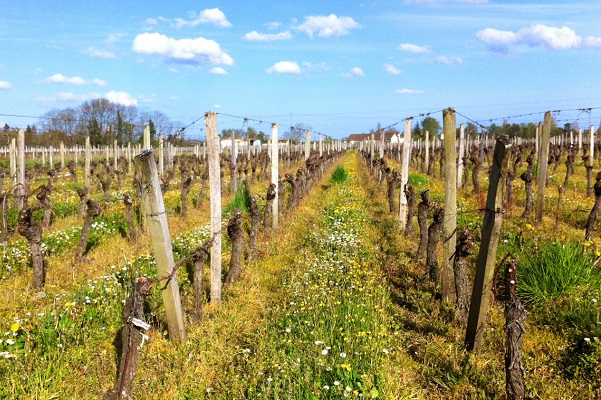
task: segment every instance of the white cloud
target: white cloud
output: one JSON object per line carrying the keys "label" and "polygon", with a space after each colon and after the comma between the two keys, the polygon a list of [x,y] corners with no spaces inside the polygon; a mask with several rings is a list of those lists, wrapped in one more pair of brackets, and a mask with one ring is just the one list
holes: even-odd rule
{"label": "white cloud", "polygon": [[154,26],[158,24],[158,20],[154,18],[149,18],[144,21],[146,25],[150,27],[150,26]]}
{"label": "white cloud", "polygon": [[571,28],[564,26],[560,28],[539,24],[523,28],[515,32],[488,28],[477,32],[475,36],[493,51],[505,53],[511,48],[515,46],[525,45],[532,47],[545,47],[553,49],[561,50],[584,47],[587,48],[601,48],[601,37],[590,37],[582,38]]}
{"label": "white cloud", "polygon": [[399,45],[398,50],[412,52],[410,53],[421,54],[426,54],[431,53],[429,46],[421,46],[413,44],[405,43]]}
{"label": "white cloud", "polygon": [[92,47],[88,47],[90,48],[86,49],[86,53],[93,57],[107,59],[112,59],[116,58],[116,54],[114,52],[97,50]]}
{"label": "white cloud", "polygon": [[209,69],[209,73],[217,75],[228,75],[227,71],[224,68],[220,67],[215,67],[210,70]]}
{"label": "white cloud", "polygon": [[0,80],[0,90],[10,90],[12,87],[12,83],[11,83],[7,81]]}
{"label": "white cloud", "polygon": [[105,94],[105,98],[112,102],[117,104],[121,104],[125,106],[137,106],[139,101],[126,92],[121,91],[119,92],[113,90]]}
{"label": "white cloud", "polygon": [[303,70],[306,71],[324,72],[329,70],[330,69],[326,62],[315,63],[315,64],[310,62],[304,61],[303,64]]}
{"label": "white cloud", "polygon": [[401,72],[398,68],[391,64],[385,64],[384,67],[386,71],[387,72],[392,75],[400,75],[401,73]]}
{"label": "white cloud", "polygon": [[278,29],[282,24],[279,22],[271,22],[264,24],[267,28],[267,29],[271,30]]}
{"label": "white cloud", "polygon": [[260,33],[256,31],[249,32],[244,35],[243,39],[249,41],[268,41],[285,40],[289,40],[293,38],[292,34],[288,31],[281,32],[276,34],[266,34]]}
{"label": "white cloud", "polygon": [[68,77],[61,74],[57,73],[43,80],[44,83],[51,83],[68,84],[77,86],[90,85],[102,86],[106,86],[106,82],[100,79],[96,78],[92,80],[88,81],[78,76],[72,77]]}
{"label": "white cloud", "polygon": [[125,36],[127,36],[123,33],[119,33],[115,34],[111,34],[104,42],[104,43],[106,46],[110,46],[120,41]]}
{"label": "white cloud", "polygon": [[289,61],[281,61],[276,63],[267,69],[267,73],[295,74],[299,74],[301,71],[300,67],[297,62]]}
{"label": "white cloud", "polygon": [[436,56],[435,60],[436,62],[441,63],[448,65],[462,64],[464,60],[459,57],[458,57]]}
{"label": "white cloud", "polygon": [[177,28],[188,26],[196,26],[200,24],[208,24],[216,26],[223,28],[231,27],[232,25],[227,19],[225,15],[222,11],[217,8],[203,10],[196,16],[194,12],[190,13],[191,20],[185,20],[180,18],[176,18],[174,26]]}
{"label": "white cloud", "polygon": [[358,67],[354,67],[347,73],[340,74],[344,77],[360,77],[364,76],[364,73],[362,69]]}
{"label": "white cloud", "polygon": [[349,34],[351,29],[355,29],[361,26],[350,17],[339,17],[334,14],[330,14],[329,16],[313,16],[305,17],[305,21],[301,25],[295,28],[306,33],[312,38],[316,31],[317,35],[324,38],[337,37]]}
{"label": "white cloud", "polygon": [[234,60],[226,53],[222,50],[217,42],[200,37],[195,39],[174,39],[158,33],[144,33],[136,36],[133,43],[132,51],[136,53],[155,55],[161,56],[174,61],[197,64],[230,65],[234,65]]}
{"label": "white cloud", "polygon": [[399,89],[395,91],[396,94],[403,95],[423,94],[425,93],[424,91],[411,89],[403,88],[405,89]]}
{"label": "white cloud", "polygon": [[[35,99],[36,102],[46,103],[67,102],[81,102],[101,98],[105,98],[114,103],[121,104],[127,106],[133,105],[138,106],[138,101],[136,98],[125,92],[118,92],[113,90],[103,95],[98,93],[92,92],[93,93],[76,94],[68,92],[58,92],[51,96],[40,96]],[[144,97],[144,102],[151,98]]]}
{"label": "white cloud", "polygon": [[65,102],[81,102],[102,97],[99,93],[76,94],[68,92],[60,92],[55,94],[52,96],[41,96],[36,98],[35,101],[44,103]]}

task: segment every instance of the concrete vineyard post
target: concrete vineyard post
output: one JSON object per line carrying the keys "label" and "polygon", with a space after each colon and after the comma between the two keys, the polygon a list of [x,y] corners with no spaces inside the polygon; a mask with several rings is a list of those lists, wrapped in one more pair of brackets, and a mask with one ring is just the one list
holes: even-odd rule
{"label": "concrete vineyard post", "polygon": [[493,156],[492,168],[489,178],[489,184],[481,236],[481,243],[477,260],[476,271],[470,304],[465,340],[465,344],[468,351],[478,352],[482,345],[485,324],[490,302],[492,283],[496,261],[496,255],[502,220],[502,190],[499,190],[503,184],[501,180],[503,161],[510,146],[508,136],[502,136],[497,139]]}
{"label": "concrete vineyard post", "polygon": [[401,231],[406,230],[408,208],[407,210],[407,199],[405,195],[405,190],[408,183],[409,168],[409,164],[411,152],[411,142],[412,122],[412,118],[407,118],[405,121],[405,125],[403,137],[403,151],[401,175],[401,185],[399,205],[399,226]]}
{"label": "concrete vineyard post", "polygon": [[594,165],[594,141],[595,143],[594,134],[594,126],[592,125],[590,126],[589,139],[589,147],[590,145],[589,153],[591,164],[592,165]]}
{"label": "concrete vineyard post", "polygon": [[238,187],[237,178],[237,155],[236,140],[235,131],[232,131],[231,142],[231,155],[232,173],[231,180],[232,178],[233,193],[236,194],[237,192]]}
{"label": "concrete vineyard post", "polygon": [[10,162],[10,173],[11,179],[15,184],[17,181],[17,152],[16,139],[12,137],[10,144],[9,152]]}
{"label": "concrete vineyard post", "polygon": [[544,200],[545,193],[548,164],[549,144],[552,121],[552,117],[551,112],[547,111],[545,114],[540,147],[540,152],[538,160],[537,191],[535,217],[535,226],[541,226],[543,218]]}
{"label": "concrete vineyard post", "polygon": [[144,191],[142,198],[145,214],[156,262],[158,279],[168,278],[166,281],[161,281],[162,297],[164,303],[169,334],[172,339],[179,341],[185,340],[185,329],[177,276],[174,272],[175,265],[169,228],[155,160],[151,151],[146,151],[135,157],[141,173],[142,185]]}
{"label": "concrete vineyard post", "polygon": [[60,157],[61,169],[62,171],[65,167],[65,149],[64,144],[61,140],[60,145]]}
{"label": "concrete vineyard post", "polygon": [[214,240],[211,248],[210,273],[210,300],[214,303],[221,303],[222,284],[221,280],[222,266],[222,240],[221,227],[222,211],[221,196],[220,141],[217,132],[217,117],[215,112],[210,112],[205,115],[206,134],[208,158],[210,197],[210,208],[211,230]]}
{"label": "concrete vineyard post", "polygon": [[[278,124],[273,122],[272,126],[271,147],[271,183],[277,186],[279,178],[279,162],[278,139]],[[279,224],[278,219],[278,215],[279,211],[278,206],[279,200],[277,197],[279,195],[276,189],[276,197],[273,202],[272,203],[272,228],[277,229]]]}
{"label": "concrete vineyard post", "polygon": [[455,287],[454,272],[452,264],[452,257],[456,250],[457,208],[457,177],[456,144],[456,114],[454,108],[449,108],[443,111],[443,123],[444,141],[445,167],[444,180],[445,180],[444,203],[444,220],[442,229],[443,239],[443,253],[442,272],[441,276],[442,280],[442,294],[443,300],[453,302],[455,301]]}

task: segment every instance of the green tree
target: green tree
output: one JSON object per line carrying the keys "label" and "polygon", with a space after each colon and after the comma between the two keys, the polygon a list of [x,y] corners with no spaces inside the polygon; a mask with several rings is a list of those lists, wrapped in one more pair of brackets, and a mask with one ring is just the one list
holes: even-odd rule
{"label": "green tree", "polygon": [[441,127],[439,121],[432,117],[427,117],[422,120],[421,124],[423,131],[428,131],[430,136],[431,137],[437,135],[439,135],[441,131]]}

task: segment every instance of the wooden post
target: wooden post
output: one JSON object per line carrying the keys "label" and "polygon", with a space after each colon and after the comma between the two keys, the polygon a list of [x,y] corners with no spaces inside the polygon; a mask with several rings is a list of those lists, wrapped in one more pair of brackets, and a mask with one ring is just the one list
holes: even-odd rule
{"label": "wooden post", "polygon": [[15,202],[15,206],[17,209],[19,211],[28,205],[24,204],[25,188],[25,155],[24,134],[24,130],[20,128],[18,132],[17,143],[17,184]]}
{"label": "wooden post", "polygon": [[463,164],[463,160],[465,148],[464,143],[465,145],[465,137],[464,124],[460,124],[459,145],[459,151],[457,159],[457,183],[456,187],[458,189],[462,187],[462,178],[464,165]]}
{"label": "wooden post", "polygon": [[492,283],[496,261],[496,255],[502,220],[501,206],[502,202],[502,190],[500,190],[502,170],[501,170],[506,153],[510,146],[508,136],[501,136],[497,139],[493,159],[494,160],[489,178],[489,185],[481,237],[481,243],[478,255],[476,271],[470,304],[469,314],[465,340],[465,344],[468,351],[478,352],[482,345],[485,324],[490,302]]}
{"label": "wooden post", "polygon": [[159,135],[158,140],[159,145],[158,146],[158,156],[159,160],[158,161],[158,173],[160,177],[164,177],[164,161],[165,157],[164,150],[164,143],[162,135]]}
{"label": "wooden post", "polygon": [[594,127],[592,124],[590,127],[590,136],[589,145],[590,147],[589,152],[589,156],[591,161],[591,165],[595,166],[594,165],[594,144],[595,140],[594,135]]}
{"label": "wooden post", "polygon": [[157,274],[162,289],[162,296],[166,313],[166,318],[170,337],[176,341],[185,341],[185,329],[177,276],[174,272],[175,265],[166,212],[155,160],[152,151],[144,151],[134,159],[141,173],[141,183],[143,190],[142,200],[157,267]]}
{"label": "wooden post", "polygon": [[403,154],[401,174],[401,185],[399,205],[399,226],[401,231],[406,230],[407,220],[407,215],[408,211],[407,206],[407,199],[405,195],[406,187],[408,183],[409,165],[411,149],[412,118],[407,118],[405,121],[405,127],[403,137]]}
{"label": "wooden post", "polygon": [[90,137],[86,135],[85,142],[85,156],[84,173],[85,187],[88,188],[90,187],[90,174],[91,156],[91,152]]}
{"label": "wooden post", "polygon": [[236,140],[235,131],[232,130],[231,143],[231,155],[232,171],[232,175],[231,177],[232,181],[233,193],[236,194],[237,192],[238,187],[237,178],[237,155]]}
{"label": "wooden post", "polygon": [[[271,183],[277,186],[279,178],[279,163],[278,140],[278,123],[272,123],[271,150]],[[272,204],[272,228],[277,230],[278,226],[278,215],[279,211],[278,207],[279,199],[277,198],[278,192],[276,189],[276,197]]]}
{"label": "wooden post", "polygon": [[60,145],[60,154],[61,172],[65,167],[65,149],[64,144],[61,140]]}
{"label": "wooden post", "polygon": [[17,183],[17,152],[16,139],[12,137],[10,144],[9,152],[10,162],[10,176],[13,183]]}
{"label": "wooden post", "polygon": [[221,280],[222,266],[222,235],[221,231],[222,219],[221,191],[220,148],[220,141],[217,132],[217,117],[215,112],[208,112],[205,116],[206,133],[208,157],[210,196],[210,207],[211,229],[214,239],[211,251],[210,292],[210,301],[214,303],[221,303],[222,284]]}
{"label": "wooden post", "polygon": [[424,142],[425,148],[425,163],[424,172],[430,171],[429,170],[429,159],[430,145],[429,132],[427,129],[425,132],[425,144]]}
{"label": "wooden post", "polygon": [[442,297],[444,301],[455,302],[455,285],[454,272],[452,264],[452,257],[456,250],[457,208],[457,185],[456,140],[456,114],[454,108],[449,108],[443,111],[443,123],[444,141],[445,167],[444,215],[445,215],[442,229],[443,239],[443,257],[441,279],[442,277]]}
{"label": "wooden post", "polygon": [[144,144],[143,150],[147,150],[151,149],[150,136],[150,130],[149,126],[145,126],[143,134],[143,146]]}
{"label": "wooden post", "polygon": [[311,136],[311,131],[309,130],[306,131],[305,147],[304,152],[305,150],[305,161],[309,158],[310,154]]}
{"label": "wooden post", "polygon": [[535,216],[535,226],[541,226],[543,218],[544,200],[548,165],[549,141],[552,122],[552,117],[551,112],[547,111],[544,118],[544,123],[542,133],[541,146],[541,150],[538,161],[538,165],[537,184],[538,182]]}

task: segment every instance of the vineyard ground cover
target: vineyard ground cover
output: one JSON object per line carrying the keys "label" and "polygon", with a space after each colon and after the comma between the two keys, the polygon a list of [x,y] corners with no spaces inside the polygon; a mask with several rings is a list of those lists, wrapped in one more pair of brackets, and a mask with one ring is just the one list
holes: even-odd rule
{"label": "vineyard ground cover", "polygon": [[[423,266],[411,258],[416,246],[415,240],[398,235],[396,217],[387,213],[384,187],[369,181],[364,166],[358,167],[351,181],[360,182],[364,225],[361,249],[350,258],[328,255],[342,250],[309,233],[323,224],[324,205],[335,190],[326,173],[320,187],[303,201],[293,214],[285,216],[280,230],[259,240],[259,260],[246,264],[241,280],[224,293],[224,303],[219,307],[208,305],[202,325],[189,324],[188,341],[180,346],[167,340],[158,316],[143,349],[134,389],[137,398],[339,398],[343,396],[376,398],[481,399],[504,398],[503,343],[503,312],[500,303],[492,308],[485,336],[484,350],[479,355],[469,355],[462,349],[464,330],[453,323],[453,309],[436,298],[434,286],[425,279]],[[8,284],[1,282],[4,304],[13,304],[15,308],[0,310],[6,336],[17,346],[31,345],[30,334],[45,339],[27,355],[0,360],[0,375],[8,377],[0,395],[20,394],[20,398],[59,398],[66,392],[72,397],[97,398],[114,382],[116,367],[114,339],[120,326],[119,309],[128,289],[120,283],[127,280],[136,251],[123,255],[130,244],[114,236],[94,249],[74,282],[67,260],[43,300],[25,291],[28,281],[20,275]],[[598,319],[593,292],[580,292],[581,304],[563,297],[543,310],[533,308],[527,321],[524,354],[528,395],[542,399],[591,399],[599,397],[599,348],[587,331],[572,332],[570,324],[582,325],[577,318]],[[553,239],[582,238],[582,228],[560,221],[556,224],[554,212],[546,216],[541,230],[518,218],[519,212],[510,211],[504,224],[501,256],[524,243],[534,249]],[[359,283],[345,280],[352,268],[329,279],[311,265],[348,265],[357,258],[366,269],[355,270]],[[478,224],[480,198],[460,191],[460,208],[467,212],[459,224]],[[329,205],[324,216],[354,218],[355,204],[347,194],[342,207]],[[174,214],[169,221],[174,236],[190,230],[191,222],[182,222]],[[420,187],[432,190],[435,199],[442,199],[441,180],[430,177]],[[365,300],[352,304],[353,291],[362,288],[373,293],[374,304]],[[47,321],[35,325],[36,332],[28,331],[32,319],[44,308],[53,311],[43,314]],[[317,292],[291,290],[285,283],[305,283],[309,289],[316,287]],[[189,285],[182,285],[185,309],[191,310]],[[143,256],[138,268],[150,272],[153,259]],[[160,305],[150,298],[150,308],[160,316]],[[587,251],[595,253],[600,241],[594,238]],[[366,340],[359,334],[367,327],[373,335]],[[290,295],[300,295],[305,307],[297,300],[291,305]],[[592,201],[583,197],[579,190],[574,192],[580,202]],[[321,289],[336,296],[318,297]],[[343,236],[332,237],[348,243],[347,231]],[[147,254],[143,245],[139,253]],[[342,284],[330,286],[329,281]]]}

